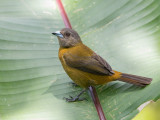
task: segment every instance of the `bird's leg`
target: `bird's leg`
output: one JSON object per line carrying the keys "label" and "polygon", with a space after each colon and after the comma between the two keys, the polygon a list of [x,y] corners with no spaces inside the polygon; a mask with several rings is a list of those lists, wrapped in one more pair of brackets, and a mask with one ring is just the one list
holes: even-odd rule
{"label": "bird's leg", "polygon": [[75,84],[77,83],[71,82],[72,86],[74,87],[78,87],[80,85]]}
{"label": "bird's leg", "polygon": [[85,98],[79,98],[86,90],[87,89],[83,89],[77,96],[73,98],[72,96],[68,96],[71,98],[65,98],[64,96],[64,99],[68,102],[72,102],[79,101],[88,100]]}

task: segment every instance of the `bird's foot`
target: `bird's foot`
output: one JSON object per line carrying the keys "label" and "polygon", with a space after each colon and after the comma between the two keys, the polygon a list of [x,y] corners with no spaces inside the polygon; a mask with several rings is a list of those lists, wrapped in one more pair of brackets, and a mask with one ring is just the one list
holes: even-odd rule
{"label": "bird's foot", "polygon": [[68,102],[74,102],[79,101],[88,100],[85,98],[80,98],[77,96],[73,98],[72,96],[68,96],[71,98],[65,98],[64,96],[64,99]]}
{"label": "bird's foot", "polygon": [[64,99],[68,102],[72,102],[79,101],[88,100],[85,98],[80,98],[80,96],[87,90],[86,89],[82,90],[74,99],[72,96],[68,96],[71,98],[65,98],[64,96]]}

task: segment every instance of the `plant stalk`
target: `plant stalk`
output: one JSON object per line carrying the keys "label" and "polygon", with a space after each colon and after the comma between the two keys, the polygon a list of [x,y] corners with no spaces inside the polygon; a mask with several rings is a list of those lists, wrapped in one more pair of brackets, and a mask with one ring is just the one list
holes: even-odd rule
{"label": "plant stalk", "polygon": [[104,113],[99,100],[95,87],[91,86],[89,87],[89,91],[95,106],[100,120],[106,120]]}
{"label": "plant stalk", "polygon": [[72,27],[69,20],[64,8],[62,3],[61,0],[56,0],[58,6],[62,17],[64,23],[67,29],[68,28],[72,28]]}

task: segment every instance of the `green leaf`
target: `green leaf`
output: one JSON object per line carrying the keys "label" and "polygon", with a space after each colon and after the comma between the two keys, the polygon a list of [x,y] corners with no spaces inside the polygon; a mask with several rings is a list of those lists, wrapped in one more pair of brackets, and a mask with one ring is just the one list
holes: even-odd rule
{"label": "green leaf", "polygon": [[[55,5],[55,1],[47,0],[13,0],[0,1],[0,70],[0,119],[5,120],[76,120],[97,120],[98,118],[95,108],[88,94],[83,95],[89,100],[87,101],[72,103],[66,103],[62,98],[71,95],[75,96],[80,92],[81,88],[77,87],[73,87],[70,83],[71,81],[64,71],[58,59],[58,49],[59,47],[57,39],[51,33],[64,27],[64,25],[59,12]],[[97,91],[107,119],[112,120],[129,120],[135,116],[138,112],[137,108],[146,101],[151,100],[157,100],[160,96],[160,86],[160,75],[160,41],[159,43],[160,36],[160,0],[139,0],[134,1],[130,0],[78,0],[63,0],[67,12],[73,28],[78,31],[84,43],[95,51],[109,62],[113,69],[123,72],[154,78],[152,84],[144,88],[116,81],[103,86],[97,86]]]}
{"label": "green leaf", "polygon": [[133,120],[159,120],[160,118],[160,114],[159,116],[160,110],[160,100],[157,100],[157,102],[151,101],[149,101],[141,105],[139,108],[140,113],[133,118]]}

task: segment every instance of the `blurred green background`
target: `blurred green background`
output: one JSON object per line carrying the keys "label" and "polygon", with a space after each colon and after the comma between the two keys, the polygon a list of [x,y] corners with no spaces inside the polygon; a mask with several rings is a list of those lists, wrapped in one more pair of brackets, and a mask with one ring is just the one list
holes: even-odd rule
{"label": "blurred green background", "polygon": [[[82,88],[74,87],[70,84],[71,81],[65,73],[58,59],[58,49],[59,47],[57,38],[51,35],[52,32],[59,30],[65,27],[64,25],[55,1],[49,0],[1,0],[0,3],[0,119],[5,120],[76,120],[99,120],[96,111],[89,95],[84,93],[84,96],[89,100],[87,101],[72,103],[66,103],[62,98],[71,95],[77,95]],[[152,84],[144,88],[142,88],[126,83],[116,81],[103,86],[98,86],[97,91],[106,116],[108,120],[129,120],[135,116],[138,112],[137,108],[143,103],[149,100],[156,100],[160,98],[160,48],[160,0],[76,0],[62,0],[63,3],[70,20],[73,27],[80,35],[84,43],[95,51],[109,62],[112,68],[122,72],[134,74],[153,78]]]}

